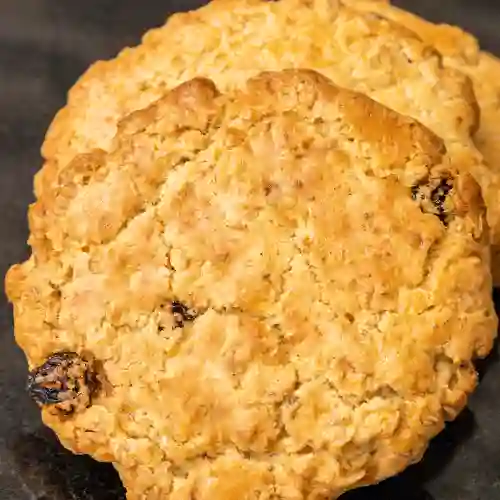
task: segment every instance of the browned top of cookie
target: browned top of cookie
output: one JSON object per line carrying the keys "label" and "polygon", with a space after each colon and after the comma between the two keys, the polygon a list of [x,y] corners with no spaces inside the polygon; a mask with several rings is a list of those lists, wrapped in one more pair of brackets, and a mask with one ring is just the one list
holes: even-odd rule
{"label": "browned top of cookie", "polygon": [[68,104],[54,120],[43,148],[44,157],[64,165],[76,154],[98,148],[108,149],[119,121],[129,113],[147,106],[169,89],[191,78],[201,76],[210,78],[223,90],[235,88],[262,71],[306,67],[320,71],[339,85],[363,92],[401,113],[414,117],[445,139],[467,137],[471,127],[477,125],[477,115],[469,81],[462,73],[442,67],[438,54],[409,30],[396,23],[355,10],[335,0],[218,0],[193,12],[174,14],[163,27],[147,32],[141,45],[123,50],[116,59],[94,64],[69,93]]}
{"label": "browned top of cookie", "polygon": [[59,170],[77,154],[90,151],[95,148],[109,150],[119,121],[130,113],[145,107],[161,97],[166,91],[194,77],[208,77],[223,91],[236,88],[261,71],[294,68],[310,68],[320,72],[341,86],[362,92],[392,109],[416,119],[445,140],[450,154],[461,156],[457,161],[473,174],[482,187],[493,243],[500,246],[500,214],[496,201],[500,185],[500,171],[485,165],[471,141],[470,134],[478,126],[478,108],[470,80],[462,72],[450,67],[443,67],[439,52],[404,25],[363,10],[355,1],[354,8],[334,0],[219,0],[192,12],[175,14],[164,26],[148,32],[139,46],[123,50],[115,59],[94,64],[70,91],[67,106],[58,114],[50,128],[42,150],[47,162],[36,179],[36,194],[52,190],[52,183]]}
{"label": "browned top of cookie", "polygon": [[393,474],[421,455],[429,439],[462,408],[476,381],[471,359],[490,350],[496,324],[491,301],[483,207],[476,183],[450,158],[442,141],[423,126],[380,105],[361,94],[339,88],[317,73],[300,70],[261,74],[243,88],[221,95],[210,80],[192,79],[122,122],[109,153],[98,151],[77,158],[57,174],[52,192],[45,192],[30,211],[32,258],[9,272],[6,289],[15,307],[16,335],[32,366],[40,365],[55,352],[90,353],[107,385],[91,397],[91,405],[63,418],[55,406],[44,408],[44,418],[68,447],[115,463],[132,498],[192,498],[210,500],[332,498],[346,490]]}
{"label": "browned top of cookie", "polygon": [[479,105],[481,118],[474,139],[487,164],[487,169],[481,168],[474,173],[481,184],[489,213],[488,221],[493,230],[494,255],[493,264],[494,283],[500,284],[500,214],[497,201],[500,188],[498,177],[500,173],[500,141],[498,137],[498,125],[500,121],[500,61],[494,56],[481,50],[478,41],[470,34],[457,27],[446,24],[435,24],[394,6],[385,1],[365,0],[343,0],[355,8],[387,18],[404,26],[420,36],[422,40],[436,48],[443,57],[444,66],[459,70],[470,77],[473,83],[473,89]]}

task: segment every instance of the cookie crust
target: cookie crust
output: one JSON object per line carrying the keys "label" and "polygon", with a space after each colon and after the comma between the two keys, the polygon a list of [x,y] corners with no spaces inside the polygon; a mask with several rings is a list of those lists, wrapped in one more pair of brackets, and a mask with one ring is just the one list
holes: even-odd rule
{"label": "cookie crust", "polygon": [[[116,464],[131,499],[214,500],[335,498],[351,488],[379,481],[420,458],[431,438],[462,409],[477,380],[471,359],[489,353],[497,327],[492,303],[487,230],[479,187],[437,136],[417,122],[384,107],[364,95],[341,88],[311,70],[263,73],[243,87],[223,94],[208,79],[194,79],[169,92],[155,104],[122,120],[109,152],[97,151],[79,156],[56,174],[51,191],[44,191],[30,212],[32,258],[10,270],[5,287],[15,310],[16,338],[34,369],[55,352],[89,352],[97,360],[109,387],[68,419],[52,407],[43,408],[43,418],[67,448]],[[415,186],[430,185],[443,177],[452,186],[442,204],[449,217],[446,223],[413,196]]]}

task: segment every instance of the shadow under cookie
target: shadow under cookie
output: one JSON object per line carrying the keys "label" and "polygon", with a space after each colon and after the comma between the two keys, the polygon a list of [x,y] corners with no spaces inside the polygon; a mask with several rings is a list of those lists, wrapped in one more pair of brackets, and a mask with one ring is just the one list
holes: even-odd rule
{"label": "shadow under cookie", "polygon": [[7,444],[17,470],[25,485],[37,500],[120,500],[125,498],[125,492],[118,476],[112,465],[97,462],[87,456],[76,456],[63,448],[48,428],[40,428],[34,433],[25,434],[21,432],[12,438]]}

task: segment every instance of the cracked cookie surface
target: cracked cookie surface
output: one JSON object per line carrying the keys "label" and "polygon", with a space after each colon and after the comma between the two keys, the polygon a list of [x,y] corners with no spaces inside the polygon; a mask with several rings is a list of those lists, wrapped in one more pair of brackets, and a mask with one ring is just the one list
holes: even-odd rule
{"label": "cracked cookie surface", "polygon": [[[481,50],[478,41],[470,34],[455,26],[444,24],[435,24],[390,4],[383,0],[347,0],[349,4],[358,9],[377,14],[405,26],[420,36],[422,40],[434,46],[443,57],[443,62],[446,67],[458,69],[470,77],[473,84],[474,90],[480,109],[481,118],[474,139],[489,168],[500,171],[500,141],[498,137],[498,128],[500,121],[500,60],[492,54]],[[500,285],[500,248],[497,243],[493,249],[492,260],[492,271],[495,285]],[[487,205],[493,207],[497,206],[498,192],[495,185],[495,189],[489,189],[485,186],[484,192]],[[495,210],[490,213],[490,223],[494,228],[499,224],[500,210]],[[486,181],[489,177],[480,175]]]}
{"label": "cracked cookie surface", "polygon": [[402,25],[364,11],[351,8],[335,0],[282,0],[274,2],[257,0],[218,0],[194,12],[176,14],[162,27],[149,32],[138,47],[125,49],[116,59],[94,64],[69,93],[68,104],[58,115],[52,124],[43,147],[43,153],[47,161],[36,181],[37,194],[50,189],[59,169],[78,153],[87,152],[94,148],[109,149],[118,121],[130,113],[149,105],[166,91],[188,79],[200,76],[209,77],[223,91],[234,88],[261,71],[303,67],[318,70],[339,85],[364,93],[398,112],[415,118],[445,140],[449,153],[462,157],[458,160],[481,184],[488,211],[487,215],[495,248],[500,248],[500,212],[497,201],[500,190],[500,173],[495,164],[486,166],[471,140],[471,130],[478,128],[477,104],[469,78],[454,68],[444,68],[438,52]]}
{"label": "cracked cookie surface", "polygon": [[214,500],[336,498],[345,491],[389,477],[420,458],[431,438],[462,409],[477,380],[472,360],[490,351],[497,326],[491,299],[487,229],[479,186],[447,152],[444,142],[422,125],[382,106],[363,95],[337,87],[318,73],[300,70],[261,74],[240,89],[221,94],[209,79],[192,79],[122,122],[108,154],[99,150],[78,157],[55,176],[52,190],[45,192],[30,210],[32,258],[10,270],[5,286],[15,311],[16,339],[27,355],[31,368],[42,365],[54,352],[91,353],[107,383],[91,402],[67,418],[54,406],[43,407],[43,419],[69,449],[115,463],[131,499]]}

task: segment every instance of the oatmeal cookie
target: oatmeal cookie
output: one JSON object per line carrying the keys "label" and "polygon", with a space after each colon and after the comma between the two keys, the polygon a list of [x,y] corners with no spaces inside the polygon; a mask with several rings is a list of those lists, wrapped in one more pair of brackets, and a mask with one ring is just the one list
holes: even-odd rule
{"label": "oatmeal cookie", "polygon": [[[500,120],[500,60],[492,54],[481,50],[478,42],[475,37],[456,26],[444,24],[434,24],[411,13],[403,10],[383,0],[348,0],[349,4],[363,11],[375,13],[400,24],[410,29],[420,36],[422,40],[435,47],[443,57],[443,62],[446,67],[455,68],[468,75],[473,82],[474,90],[480,109],[481,117],[479,127],[474,137],[475,142],[490,168],[500,172],[500,139],[498,131]],[[495,284],[500,284],[500,247],[494,247],[492,265],[493,277]],[[498,204],[492,190],[489,205]],[[490,221],[496,226],[497,221],[496,217]]]}
{"label": "oatmeal cookie", "polygon": [[365,11],[355,9],[335,0],[216,0],[198,11],[173,15],[163,27],[150,31],[138,47],[125,49],[116,59],[94,64],[69,93],[68,104],[57,116],[49,130],[43,149],[46,163],[36,180],[36,192],[40,197],[44,190],[51,190],[59,170],[78,153],[87,152],[95,148],[110,149],[118,121],[131,112],[144,108],[160,97],[165,91],[193,77],[201,76],[211,78],[223,91],[232,89],[261,71],[305,67],[319,71],[341,86],[362,92],[400,113],[415,118],[445,140],[448,150],[457,149],[465,156],[461,163],[480,183],[488,210],[487,215],[494,245],[500,246],[500,212],[497,201],[500,190],[500,171],[495,165],[487,166],[473,144],[470,133],[478,127],[478,110],[470,79],[457,70],[449,67],[443,68],[440,54],[409,29],[395,22]]}
{"label": "oatmeal cookie", "polygon": [[430,439],[463,408],[477,381],[472,360],[490,352],[497,326],[492,302],[487,228],[479,186],[438,136],[417,122],[379,104],[364,95],[337,86],[317,72],[302,70],[263,73],[238,89],[221,93],[209,79],[194,79],[169,92],[152,105],[125,118],[109,148],[80,155],[60,170],[30,211],[32,258],[10,270],[5,287],[14,305],[16,336],[30,363],[30,389],[42,408],[43,418],[67,448],[116,465],[131,500],[244,500],[290,500],[336,498],[349,489],[384,479],[420,459]]}

